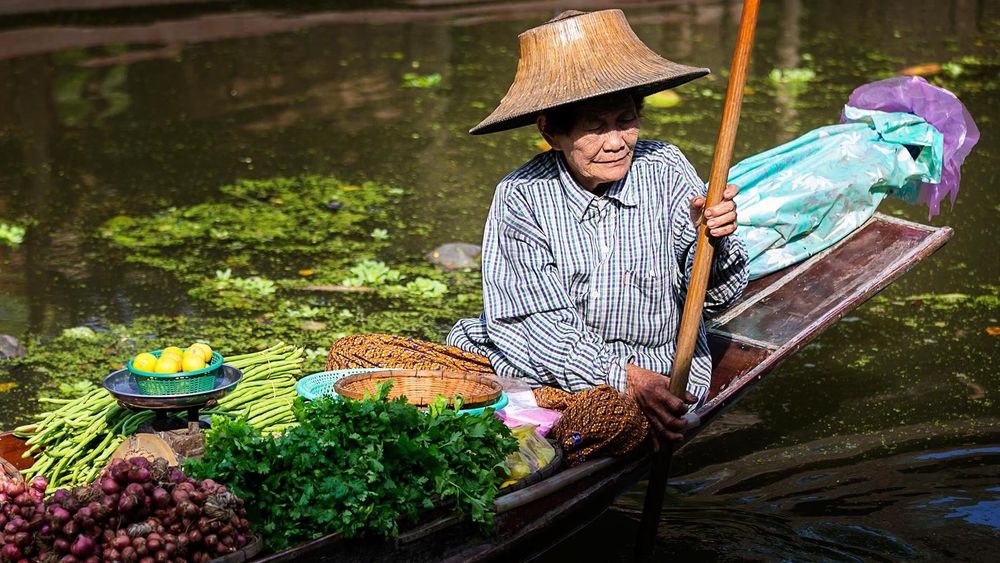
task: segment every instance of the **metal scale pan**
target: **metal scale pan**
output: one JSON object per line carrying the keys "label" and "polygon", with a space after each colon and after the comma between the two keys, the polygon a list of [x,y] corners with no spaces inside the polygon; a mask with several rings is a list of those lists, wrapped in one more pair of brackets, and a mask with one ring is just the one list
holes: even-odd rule
{"label": "metal scale pan", "polygon": [[218,400],[232,391],[243,378],[242,371],[224,363],[216,374],[212,389],[203,392],[173,395],[145,395],[139,390],[134,375],[127,368],[113,372],[104,378],[102,384],[125,408],[154,410],[159,422],[164,422],[168,413],[186,411],[189,425],[197,428],[198,420],[198,411],[202,408],[214,406]]}

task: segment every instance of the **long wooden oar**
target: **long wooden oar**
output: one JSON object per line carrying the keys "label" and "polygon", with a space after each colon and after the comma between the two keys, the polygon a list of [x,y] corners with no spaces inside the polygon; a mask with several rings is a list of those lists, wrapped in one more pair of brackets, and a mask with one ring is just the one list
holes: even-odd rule
{"label": "long wooden oar", "polygon": [[[744,0],[740,24],[722,117],[722,122],[713,159],[707,195],[706,209],[720,202],[726,185],[740,113],[745,81],[757,18],[759,0]],[[682,398],[686,391],[689,372],[702,319],[704,299],[713,258],[715,241],[709,237],[707,223],[703,220],[698,230],[695,260],[678,333],[676,355],[671,370],[670,392]],[[674,451],[665,444],[654,460],[646,494],[636,551],[637,558],[644,559],[648,557],[655,542],[662,507],[670,461]]]}

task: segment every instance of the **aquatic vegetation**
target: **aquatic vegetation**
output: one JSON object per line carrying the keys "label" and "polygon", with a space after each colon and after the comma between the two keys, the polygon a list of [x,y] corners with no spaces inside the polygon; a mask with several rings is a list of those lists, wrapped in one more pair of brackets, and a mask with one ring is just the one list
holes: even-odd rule
{"label": "aquatic vegetation", "polygon": [[257,276],[246,278],[233,277],[229,268],[224,271],[216,270],[216,288],[223,290],[230,288],[249,293],[253,293],[263,296],[272,295],[275,291],[275,284],[273,281]]}
{"label": "aquatic vegetation", "polygon": [[221,201],[169,209],[148,217],[118,216],[106,222],[101,229],[101,235],[114,246],[122,249],[126,261],[140,263],[177,274],[189,282],[196,282],[208,272],[229,267],[249,270],[250,275],[264,273],[274,264],[279,253],[296,257],[304,266],[335,254],[345,258],[354,253],[369,252],[380,248],[378,240],[374,246],[368,233],[386,224],[389,218],[387,207],[399,201],[405,191],[370,182],[354,185],[332,177],[305,176],[262,180],[246,180],[221,188]]}
{"label": "aquatic vegetation", "polygon": [[92,328],[84,326],[77,327],[69,328],[63,330],[61,334],[63,337],[73,339],[84,339],[89,340],[95,338],[96,333]]}
{"label": "aquatic vegetation", "polygon": [[0,244],[3,244],[12,248],[17,248],[22,244],[26,233],[26,229],[19,225],[0,222]]}
{"label": "aquatic vegetation", "polygon": [[790,84],[795,83],[799,84],[806,83],[816,78],[816,73],[812,69],[806,68],[799,68],[781,69],[775,68],[769,74],[769,79],[773,82],[781,84]]}
{"label": "aquatic vegetation", "polygon": [[408,88],[430,89],[440,86],[443,77],[438,73],[434,73],[423,75],[412,72],[408,72],[403,75],[403,87]]}
{"label": "aquatic vegetation", "polygon": [[[148,268],[166,273],[187,289],[188,307],[196,313],[179,316],[144,315],[134,318],[128,325],[111,323],[96,329],[77,327],[50,338],[28,337],[28,356],[8,363],[14,371],[42,384],[43,392],[76,396],[137,353],[181,341],[203,339],[224,355],[252,351],[275,341],[293,342],[307,349],[305,372],[323,370],[327,350],[334,340],[352,334],[383,332],[441,341],[459,317],[477,315],[482,306],[479,272],[442,272],[421,260],[389,264],[379,258],[391,226],[395,232],[418,231],[420,226],[405,226],[389,214],[407,193],[401,189],[374,183],[351,184],[329,176],[247,180],[222,188],[216,201],[162,210],[146,217],[117,216],[99,227],[97,244],[106,246],[112,259],[124,261],[122,268]],[[309,288],[339,286],[370,287],[375,291],[319,291]]]}
{"label": "aquatic vegetation", "polygon": [[422,277],[419,277],[414,280],[406,284],[405,289],[410,292],[422,298],[432,299],[437,298],[443,295],[447,292],[447,286],[442,282]]}
{"label": "aquatic vegetation", "polygon": [[390,268],[380,261],[374,260],[363,260],[350,269],[352,276],[341,281],[342,285],[348,287],[374,287],[401,280],[401,274],[396,270]]}

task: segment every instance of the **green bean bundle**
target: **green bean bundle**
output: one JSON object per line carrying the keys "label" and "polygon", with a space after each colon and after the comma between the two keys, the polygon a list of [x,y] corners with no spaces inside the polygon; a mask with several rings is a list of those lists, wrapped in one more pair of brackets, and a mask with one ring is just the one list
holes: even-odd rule
{"label": "green bean bundle", "polygon": [[[24,472],[26,480],[38,475],[48,477],[47,494],[59,488],[69,488],[93,482],[119,445],[143,424],[156,417],[151,410],[130,411],[120,406],[109,392],[102,388],[97,388],[79,398],[71,400],[41,398],[42,402],[58,404],[59,408],[37,415],[39,422],[14,429],[16,436],[27,439],[29,448],[23,457],[35,455],[35,463]],[[243,378],[234,391],[219,401],[215,407],[203,413],[245,418],[256,429],[263,432],[280,432],[297,425],[292,406],[296,398],[296,376],[301,374],[304,349],[280,343],[263,351],[228,357],[226,363],[243,371]]]}
{"label": "green bean bundle", "polygon": [[47,493],[61,487],[70,487],[94,481],[115,450],[127,436],[135,432],[139,426],[153,419],[155,414],[148,410],[133,412],[120,407],[111,394],[102,388],[98,388],[75,400],[42,399],[43,401],[61,404],[57,409],[37,415],[40,420],[36,423],[15,429],[15,435],[27,439],[26,444],[30,447],[22,457],[35,456],[35,463],[24,472],[25,480],[40,475],[48,477]]}
{"label": "green bean bundle", "polygon": [[217,407],[206,413],[245,417],[251,426],[262,432],[281,432],[297,424],[291,408],[297,396],[295,387],[304,359],[304,349],[280,343],[265,350],[254,353],[228,357],[226,363],[243,370],[243,379],[234,391],[220,400]]}

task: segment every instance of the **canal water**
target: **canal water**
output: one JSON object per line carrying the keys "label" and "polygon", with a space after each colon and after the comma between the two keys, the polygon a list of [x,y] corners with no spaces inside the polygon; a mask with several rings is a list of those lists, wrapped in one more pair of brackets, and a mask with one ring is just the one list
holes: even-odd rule
{"label": "canal water", "polygon": [[[21,244],[0,242],[0,331],[36,343],[36,351],[68,328],[127,325],[147,314],[198,315],[184,280],[144,273],[99,235],[115,216],[150,217],[221,198],[219,188],[239,180],[310,174],[403,187],[411,196],[387,211],[406,235],[382,251],[385,261],[417,261],[438,243],[479,241],[496,180],[538,152],[538,135],[528,129],[482,137],[465,134],[502,97],[517,64],[517,34],[567,8],[596,9],[610,2],[464,2],[403,0],[396,2],[350,2],[345,9],[299,2],[292,12],[277,2],[216,3],[90,12],[19,13],[0,17],[0,223],[27,228]],[[836,120],[851,89],[918,64],[963,100],[984,134],[965,164],[959,197],[930,220],[926,208],[887,200],[881,212],[956,230],[948,245],[781,366],[675,458],[671,488],[661,521],[657,555],[697,560],[991,560],[1000,546],[1000,224],[995,135],[1000,65],[1000,2],[987,0],[917,0],[902,2],[776,0],[763,3],[735,157],[757,153]],[[740,10],[739,1],[664,1],[621,2],[638,36],[671,60],[713,68],[715,75],[677,89],[679,104],[669,109],[647,108],[641,134],[677,144],[706,177]],[[546,553],[539,560],[629,560],[644,492],[641,484],[619,499],[607,513]],[[50,391],[39,372],[0,369],[0,424],[20,424],[38,409],[35,398]]]}

